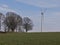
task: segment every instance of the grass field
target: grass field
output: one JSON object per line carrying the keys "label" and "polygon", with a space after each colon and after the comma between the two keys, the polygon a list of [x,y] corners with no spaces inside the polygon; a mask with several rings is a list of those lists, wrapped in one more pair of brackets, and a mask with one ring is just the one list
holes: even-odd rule
{"label": "grass field", "polygon": [[54,32],[50,33],[51,32],[47,33],[12,33],[0,34],[0,45],[60,45],[60,33],[59,32],[57,33],[58,32],[52,33]]}

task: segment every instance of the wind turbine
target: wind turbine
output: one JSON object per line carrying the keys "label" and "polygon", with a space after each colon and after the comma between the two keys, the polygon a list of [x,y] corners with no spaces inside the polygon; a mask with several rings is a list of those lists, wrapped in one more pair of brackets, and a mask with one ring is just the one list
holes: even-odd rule
{"label": "wind turbine", "polygon": [[0,31],[1,29],[1,17],[2,15],[0,13]]}
{"label": "wind turbine", "polygon": [[44,17],[44,13],[45,13],[47,9],[41,9],[41,33],[43,29],[43,27]]}

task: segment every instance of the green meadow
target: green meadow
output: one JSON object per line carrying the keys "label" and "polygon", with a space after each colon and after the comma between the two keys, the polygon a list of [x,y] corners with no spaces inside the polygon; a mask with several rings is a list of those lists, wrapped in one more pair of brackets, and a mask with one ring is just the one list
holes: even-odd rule
{"label": "green meadow", "polygon": [[0,33],[0,45],[60,45],[60,33],[58,32],[50,32],[46,33],[48,32],[44,32],[42,33]]}

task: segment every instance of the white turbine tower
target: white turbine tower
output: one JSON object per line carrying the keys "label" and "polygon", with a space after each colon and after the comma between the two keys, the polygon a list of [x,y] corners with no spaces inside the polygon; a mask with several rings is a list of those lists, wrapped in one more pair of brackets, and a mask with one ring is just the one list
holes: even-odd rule
{"label": "white turbine tower", "polygon": [[0,14],[0,31],[1,29],[1,18],[2,14]]}
{"label": "white turbine tower", "polygon": [[44,17],[44,13],[45,13],[47,9],[41,9],[41,33],[43,29]]}

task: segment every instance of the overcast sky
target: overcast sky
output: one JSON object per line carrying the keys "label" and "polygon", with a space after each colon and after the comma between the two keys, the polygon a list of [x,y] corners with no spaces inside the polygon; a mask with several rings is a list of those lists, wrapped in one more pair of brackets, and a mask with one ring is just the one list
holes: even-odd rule
{"label": "overcast sky", "polygon": [[41,16],[40,12],[41,14],[41,9],[43,9],[43,11],[47,8],[46,12],[44,12],[44,19],[43,28],[43,32],[60,32],[60,0],[0,0],[0,12],[4,13],[4,14],[9,11],[16,12],[18,14],[20,14],[20,16],[25,17],[27,16],[28,17],[33,21],[34,26],[33,30],[30,30],[36,32],[40,32],[41,30],[40,26],[41,28]]}

